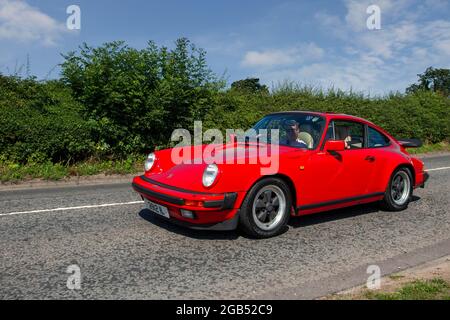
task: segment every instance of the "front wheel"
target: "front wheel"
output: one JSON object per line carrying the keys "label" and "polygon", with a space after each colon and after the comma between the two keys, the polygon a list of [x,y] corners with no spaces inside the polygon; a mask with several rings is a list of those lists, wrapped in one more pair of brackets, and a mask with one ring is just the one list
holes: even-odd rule
{"label": "front wheel", "polygon": [[252,236],[258,238],[268,238],[282,233],[286,227],[292,205],[292,199],[290,190],[284,181],[276,178],[267,178],[260,181],[253,186],[247,195],[241,207],[240,226],[243,231]]}
{"label": "front wheel", "polygon": [[403,167],[394,171],[392,175],[382,203],[383,207],[391,211],[400,211],[406,209],[408,205],[411,200],[413,192],[413,184],[412,175],[409,169]]}

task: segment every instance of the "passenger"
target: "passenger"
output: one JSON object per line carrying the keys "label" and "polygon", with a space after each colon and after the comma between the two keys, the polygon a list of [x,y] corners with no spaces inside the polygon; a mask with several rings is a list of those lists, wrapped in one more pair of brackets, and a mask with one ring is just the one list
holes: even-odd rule
{"label": "passenger", "polygon": [[344,126],[340,126],[335,128],[336,132],[336,140],[344,140],[346,149],[351,149],[351,145],[350,144],[352,140],[349,127]]}
{"label": "passenger", "polygon": [[314,140],[313,135],[314,133],[311,124],[307,123],[301,125],[301,129],[298,138],[299,139],[302,141],[304,141],[309,149],[313,149],[314,145]]}

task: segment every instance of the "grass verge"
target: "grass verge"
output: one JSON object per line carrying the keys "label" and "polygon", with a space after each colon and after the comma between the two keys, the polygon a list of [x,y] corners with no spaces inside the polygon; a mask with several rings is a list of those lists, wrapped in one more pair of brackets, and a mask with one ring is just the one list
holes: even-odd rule
{"label": "grass verge", "polygon": [[405,284],[394,292],[382,292],[366,291],[364,297],[370,300],[450,300],[450,283],[440,278],[435,278],[428,280],[417,280]]}
{"label": "grass verge", "polygon": [[50,162],[40,163],[29,163],[24,165],[8,162],[0,162],[0,180],[2,183],[9,182],[16,182],[34,179],[55,180],[59,180],[73,176],[90,176],[100,174],[110,175],[117,174],[130,174],[139,172],[143,170],[144,157],[131,157],[125,160],[110,160],[104,161],[92,160],[72,165],[56,164]]}
{"label": "grass verge", "polygon": [[421,154],[435,152],[446,152],[450,151],[450,144],[447,142],[439,142],[441,143],[431,144],[425,144],[421,147],[419,148],[414,148],[408,149],[408,153],[413,154]]}

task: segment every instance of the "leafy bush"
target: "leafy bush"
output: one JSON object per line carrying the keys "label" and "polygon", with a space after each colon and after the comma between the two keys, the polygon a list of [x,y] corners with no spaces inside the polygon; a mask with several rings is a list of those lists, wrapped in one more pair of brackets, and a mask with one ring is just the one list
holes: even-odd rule
{"label": "leafy bush", "polygon": [[17,78],[0,76],[0,155],[5,159],[17,162],[44,162],[48,160],[54,162],[81,160],[93,153],[94,143],[91,137],[92,125],[81,117],[80,113],[82,106],[73,99],[70,91],[57,81],[52,81],[40,83],[32,79],[21,80]]}
{"label": "leafy bush", "polygon": [[111,42],[95,49],[86,45],[81,47],[79,52],[72,52],[65,56],[65,61],[62,65],[62,80],[70,86],[77,100],[85,106],[86,117],[97,122],[98,142],[105,147],[105,153],[125,156],[131,153],[147,151],[169,139],[174,128],[188,127],[197,119],[207,113],[221,85],[206,65],[205,52],[197,48],[186,39],[182,38],[176,41],[174,50],[163,47],[159,48],[151,41],[145,49],[139,50],[128,47],[122,42]]}

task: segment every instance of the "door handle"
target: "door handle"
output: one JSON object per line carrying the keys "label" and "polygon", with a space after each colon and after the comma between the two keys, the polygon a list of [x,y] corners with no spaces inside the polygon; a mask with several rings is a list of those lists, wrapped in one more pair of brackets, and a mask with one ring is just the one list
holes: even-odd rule
{"label": "door handle", "polygon": [[365,160],[371,162],[373,162],[377,159],[373,156],[367,156],[365,159]]}

